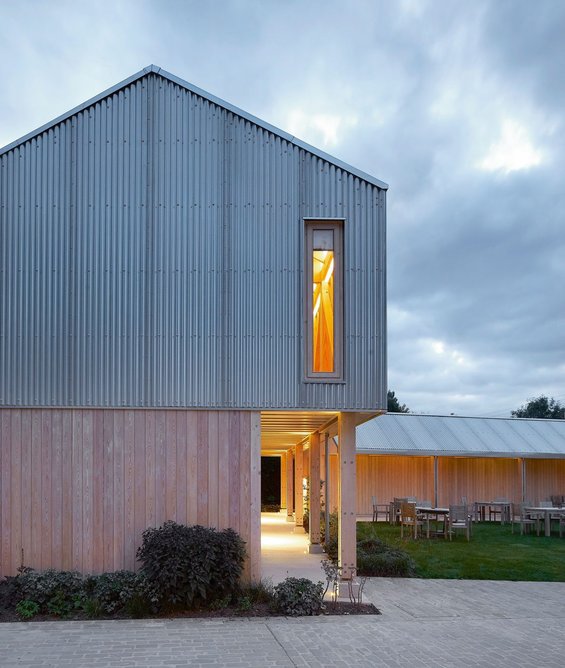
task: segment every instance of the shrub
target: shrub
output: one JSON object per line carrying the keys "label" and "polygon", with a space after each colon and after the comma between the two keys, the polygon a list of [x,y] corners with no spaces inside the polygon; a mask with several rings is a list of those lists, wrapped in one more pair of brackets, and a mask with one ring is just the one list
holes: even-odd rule
{"label": "shrub", "polygon": [[408,553],[398,549],[392,548],[378,538],[371,538],[363,540],[357,542],[357,569],[359,574],[367,576],[396,577],[413,577],[416,568],[415,563]]}
{"label": "shrub", "polygon": [[324,587],[321,582],[315,583],[308,579],[289,577],[274,587],[273,595],[275,609],[286,615],[295,616],[315,615],[319,614],[321,609],[324,591]]}
{"label": "shrub", "polygon": [[246,596],[250,599],[252,603],[271,603],[273,600],[273,587],[272,582],[269,577],[268,579],[259,581],[258,583],[252,583],[244,587],[240,590],[241,596]]}
{"label": "shrub", "polygon": [[149,585],[144,574],[123,570],[114,572],[90,576],[85,579],[83,587],[83,594],[86,599],[83,603],[83,608],[88,615],[93,617],[125,611],[130,613],[135,610],[134,616],[140,616],[143,611],[149,611],[153,602],[158,598]]}
{"label": "shrub", "polygon": [[143,542],[136,555],[142,564],[142,570],[160,605],[165,609],[176,608],[197,607],[218,598],[224,598],[236,590],[242,572],[245,555],[244,541],[232,530],[217,531],[199,526],[185,526],[168,520],[162,527],[147,529],[143,534]]}
{"label": "shrub", "polygon": [[22,600],[17,604],[15,609],[17,613],[22,619],[27,620],[32,618],[39,613],[40,607],[37,602],[30,600]]}
{"label": "shrub", "polygon": [[337,563],[338,553],[338,512],[336,510],[329,515],[329,540],[326,540],[325,531],[325,516],[321,523],[321,539],[329,559]]}
{"label": "shrub", "polygon": [[39,611],[65,616],[75,607],[77,602],[82,597],[82,577],[76,572],[49,570],[39,572],[32,569],[24,569],[14,580],[19,601],[27,600],[36,602],[39,606]]}

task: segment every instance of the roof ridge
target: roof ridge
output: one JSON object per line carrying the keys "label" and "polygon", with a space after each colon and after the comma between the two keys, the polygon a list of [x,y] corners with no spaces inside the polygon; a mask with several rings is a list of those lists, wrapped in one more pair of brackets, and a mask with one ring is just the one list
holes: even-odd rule
{"label": "roof ridge", "polygon": [[35,137],[129,85],[148,74],[153,73],[178,85],[224,109],[274,134],[345,171],[384,190],[388,189],[388,184],[361,170],[301,140],[281,129],[202,89],[164,70],[159,66],[151,64],[146,67],[66,112],[27,134],[0,148],[0,156]]}

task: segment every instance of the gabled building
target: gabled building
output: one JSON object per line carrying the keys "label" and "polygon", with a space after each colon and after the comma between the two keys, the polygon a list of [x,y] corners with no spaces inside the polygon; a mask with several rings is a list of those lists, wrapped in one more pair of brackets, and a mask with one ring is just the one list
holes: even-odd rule
{"label": "gabled building", "polygon": [[[135,567],[135,555],[143,529],[170,520],[238,530],[248,545],[247,577],[260,577],[260,454],[283,456],[296,502],[296,523],[302,524],[302,445],[308,441],[309,472],[314,482],[318,468],[320,434],[339,431],[340,556],[346,571],[355,568],[355,426],[386,407],[385,278],[385,184],[152,65],[60,117],[0,150],[0,575],[13,574],[21,564],[93,572]],[[319,543],[319,527],[315,519],[318,494],[311,495],[311,543]]]}

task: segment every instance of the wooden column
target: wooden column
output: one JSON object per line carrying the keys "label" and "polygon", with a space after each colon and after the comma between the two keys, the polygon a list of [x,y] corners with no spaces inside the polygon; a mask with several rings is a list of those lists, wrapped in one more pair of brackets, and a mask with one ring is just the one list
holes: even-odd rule
{"label": "wooden column", "polygon": [[323,551],[320,545],[320,433],[315,433],[310,436],[309,443],[309,460],[310,478],[309,501],[309,539],[310,543],[309,550],[310,553],[319,553]]}
{"label": "wooden column", "polygon": [[289,449],[286,454],[286,486],[287,508],[287,522],[293,522],[294,520],[293,516],[294,510],[294,488],[293,484],[294,476],[293,469],[294,457],[292,449]]}
{"label": "wooden column", "polygon": [[[251,412],[250,447],[250,475],[249,484],[250,512],[250,530],[246,548],[248,553],[250,575],[249,579],[253,583],[258,583],[261,579],[261,435],[260,412]],[[244,509],[244,500],[241,505]]]}
{"label": "wooden column", "polygon": [[434,488],[433,497],[433,502],[435,507],[438,507],[438,457],[434,455],[433,460],[433,472],[434,470],[433,483]]}
{"label": "wooden column", "polygon": [[339,528],[338,541],[338,561],[342,569],[342,579],[350,579],[356,570],[356,453],[355,438],[356,414],[352,413],[341,412],[338,419],[338,503]]}
{"label": "wooden column", "polygon": [[286,509],[287,505],[287,471],[286,454],[282,454],[280,458],[280,504],[281,510]]}
{"label": "wooden column", "polygon": [[301,444],[296,446],[295,455],[295,474],[294,481],[295,503],[295,524],[298,528],[303,526],[303,481],[302,483],[303,475],[303,445]]}

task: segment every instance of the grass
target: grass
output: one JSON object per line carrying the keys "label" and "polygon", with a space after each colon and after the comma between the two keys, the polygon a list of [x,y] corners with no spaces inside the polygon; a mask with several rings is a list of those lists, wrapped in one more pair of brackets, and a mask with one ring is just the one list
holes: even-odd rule
{"label": "grass", "polygon": [[565,582],[565,538],[538,536],[534,533],[521,536],[519,532],[512,534],[510,526],[496,523],[474,523],[471,541],[467,543],[466,536],[458,533],[451,542],[442,538],[400,539],[400,527],[384,523],[358,522],[357,540],[376,536],[393,547],[403,549],[411,555],[417,566],[416,577],[422,578],[541,581]]}

